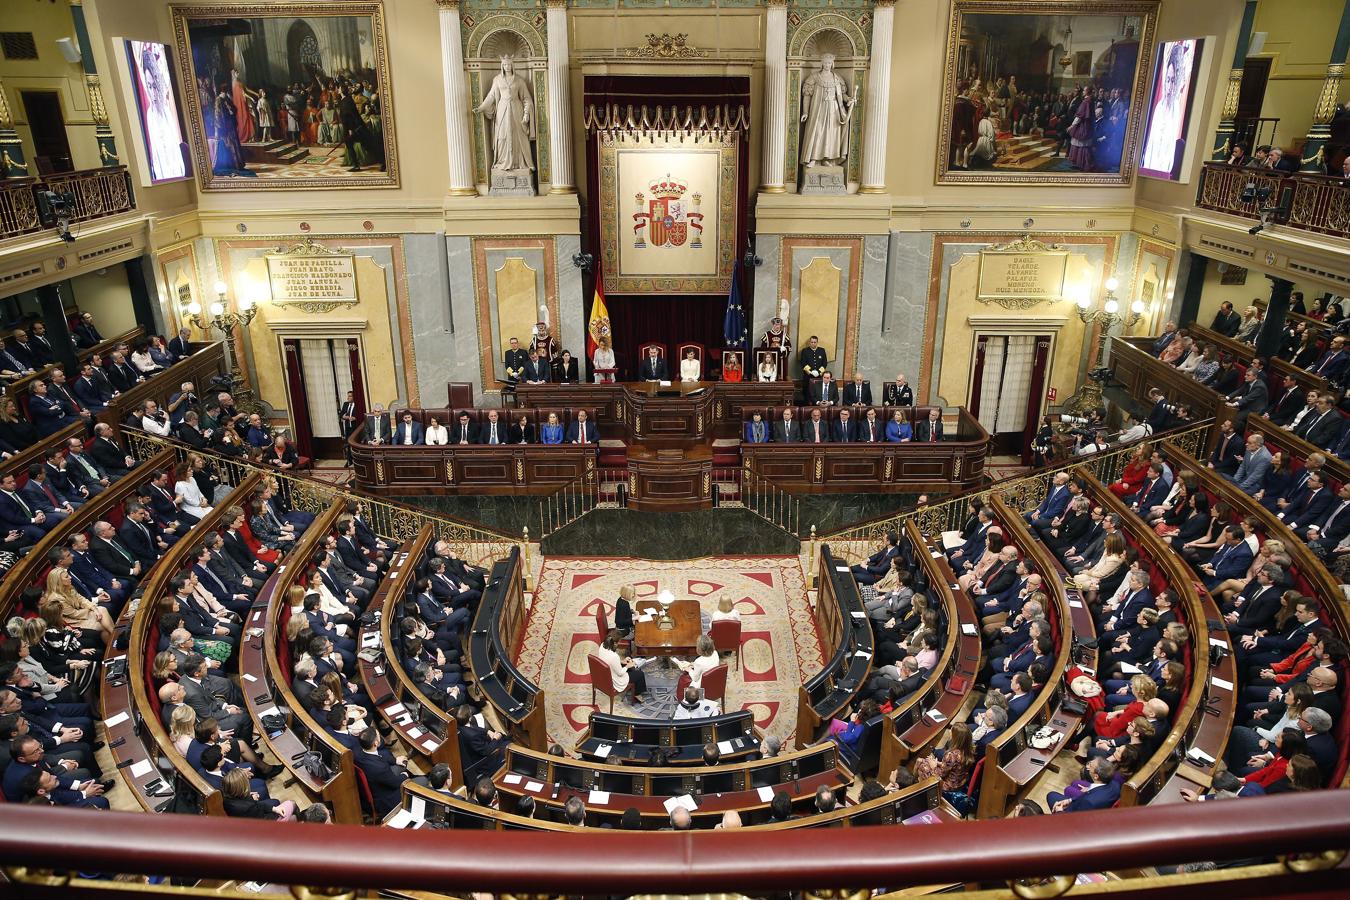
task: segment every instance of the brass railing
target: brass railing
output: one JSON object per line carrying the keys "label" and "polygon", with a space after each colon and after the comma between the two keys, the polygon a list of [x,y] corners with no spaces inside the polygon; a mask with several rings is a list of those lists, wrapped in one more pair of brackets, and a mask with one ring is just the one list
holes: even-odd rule
{"label": "brass railing", "polygon": [[743,466],[714,468],[711,473],[714,486],[714,505],[718,508],[745,508],[795,538],[802,539],[801,502],[798,497],[752,469]]}
{"label": "brass railing", "polygon": [[1350,187],[1344,179],[1312,174],[1290,174],[1264,169],[1252,169],[1211,162],[1203,165],[1195,206],[1251,220],[1261,220],[1264,209],[1266,223],[1341,237],[1350,237]]}
{"label": "brass railing", "polygon": [[[959,529],[966,518],[971,504],[985,505],[989,496],[997,491],[1013,509],[1025,511],[1035,508],[1044,498],[1054,476],[1060,472],[1086,468],[1101,482],[1108,484],[1117,480],[1137,445],[1130,444],[1087,457],[1076,457],[1057,465],[1040,469],[1025,476],[1000,483],[985,490],[969,493],[888,516],[879,517],[821,536],[833,544],[853,542],[868,546],[880,543],[889,531],[900,531],[905,521],[913,519],[922,533],[928,535]],[[1166,433],[1168,438],[1193,455],[1199,455],[1203,452],[1213,420],[1207,419],[1184,430]]]}
{"label": "brass railing", "polygon": [[316,479],[292,474],[267,466],[194,449],[186,445],[128,428],[123,428],[129,452],[140,461],[165,448],[173,449],[181,462],[191,451],[211,461],[223,483],[236,485],[248,474],[260,472],[276,480],[283,497],[297,510],[318,514],[334,503],[356,501],[363,505],[368,525],[376,534],[400,543],[412,539],[424,525],[431,525],[438,540],[448,541],[454,549],[455,556],[477,565],[490,565],[492,561],[505,556],[521,539],[488,528],[325,483]]}
{"label": "brass railing", "polygon": [[75,202],[68,222],[75,224],[131,211],[136,207],[129,173],[125,166],[110,166],[49,175],[39,179],[26,179],[4,183],[0,188],[0,239],[36,232],[43,230],[37,211],[37,195],[47,191],[71,194]]}
{"label": "brass railing", "polygon": [[623,488],[627,481],[627,470],[616,468],[601,469],[591,468],[583,475],[538,500],[539,529],[538,533],[540,540],[581,518],[601,505],[620,506]]}

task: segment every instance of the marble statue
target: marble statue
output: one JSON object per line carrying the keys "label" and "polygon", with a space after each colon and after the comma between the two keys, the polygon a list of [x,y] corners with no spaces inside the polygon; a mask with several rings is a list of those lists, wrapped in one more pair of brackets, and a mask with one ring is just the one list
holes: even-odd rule
{"label": "marble statue", "polygon": [[857,99],[856,88],[851,96],[846,82],[834,72],[835,56],[827,53],[820,56],[820,70],[806,79],[801,92],[801,120],[804,124],[800,156],[805,167],[830,166],[843,166],[848,154],[848,132],[851,115]]}
{"label": "marble statue", "polygon": [[503,56],[499,73],[493,78],[492,87],[476,110],[492,122],[492,169],[502,171],[534,170],[530,142],[536,135],[532,98],[526,78],[514,72],[514,62],[511,56]]}

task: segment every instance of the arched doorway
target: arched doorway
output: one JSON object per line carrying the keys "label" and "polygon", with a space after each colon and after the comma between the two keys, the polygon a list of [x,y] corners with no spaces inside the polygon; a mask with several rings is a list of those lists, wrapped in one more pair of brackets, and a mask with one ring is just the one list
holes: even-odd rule
{"label": "arched doorway", "polygon": [[297,19],[291,26],[287,34],[287,57],[290,69],[289,81],[308,84],[314,75],[323,72],[322,59],[317,38],[311,26],[304,19]]}

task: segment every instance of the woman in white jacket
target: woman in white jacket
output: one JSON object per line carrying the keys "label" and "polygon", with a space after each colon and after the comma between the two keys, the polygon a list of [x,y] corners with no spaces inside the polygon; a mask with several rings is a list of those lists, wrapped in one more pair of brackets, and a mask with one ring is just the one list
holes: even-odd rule
{"label": "woman in white jacket", "polygon": [[203,494],[193,475],[190,462],[180,464],[175,474],[175,492],[183,501],[181,509],[199,520],[211,512],[212,508],[209,501]]}
{"label": "woman in white jacket", "polygon": [[645,674],[632,658],[618,648],[618,632],[611,631],[594,653],[609,668],[613,685],[617,692],[621,693],[632,687],[632,701],[640,701],[647,690]]}
{"label": "woman in white jacket", "polygon": [[720,664],[720,659],[710,636],[706,634],[700,636],[696,645],[697,657],[691,662],[676,660],[676,664],[690,679],[690,685],[697,688],[701,688],[701,680],[704,674]]}

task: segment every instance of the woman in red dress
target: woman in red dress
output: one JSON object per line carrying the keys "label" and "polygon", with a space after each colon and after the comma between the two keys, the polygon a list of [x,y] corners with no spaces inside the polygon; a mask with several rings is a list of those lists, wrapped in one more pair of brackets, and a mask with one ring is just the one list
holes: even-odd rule
{"label": "woman in red dress", "polygon": [[1122,498],[1137,493],[1148,474],[1151,449],[1147,443],[1139,443],[1135,448],[1118,481],[1109,485],[1109,489],[1118,497]]}

